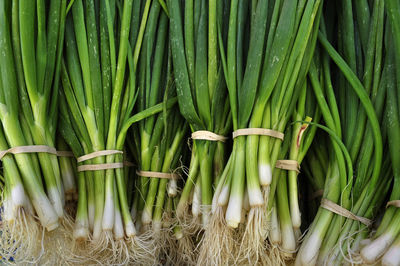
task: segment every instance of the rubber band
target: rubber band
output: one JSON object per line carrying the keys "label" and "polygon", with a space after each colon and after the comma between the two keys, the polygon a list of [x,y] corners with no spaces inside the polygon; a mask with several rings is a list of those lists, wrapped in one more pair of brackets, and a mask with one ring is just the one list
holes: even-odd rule
{"label": "rubber band", "polygon": [[133,163],[129,161],[125,161],[124,160],[123,165],[127,167],[131,167],[135,166],[134,163]]}
{"label": "rubber band", "polygon": [[55,155],[57,155],[57,153],[56,148],[45,145],[28,145],[26,146],[17,146],[6,150],[0,151],[0,161],[5,155],[9,154],[13,154],[30,153],[47,153]]}
{"label": "rubber band", "polygon": [[300,166],[296,160],[277,160],[275,167],[280,169],[287,170],[292,170],[298,172],[296,173],[300,173]]}
{"label": "rubber band", "polygon": [[355,214],[339,205],[325,198],[324,197],[321,201],[321,207],[326,209],[341,216],[357,221],[358,221],[369,227],[372,225],[372,221],[370,219],[363,217],[355,215]]}
{"label": "rubber band", "polygon": [[77,158],[77,163],[92,159],[97,157],[109,155],[118,154],[123,154],[123,152],[118,150],[100,150],[102,151],[97,151],[81,156]]}
{"label": "rubber band", "polygon": [[124,167],[123,163],[105,163],[103,164],[95,164],[81,165],[77,167],[77,171],[79,172],[88,171],[105,170],[110,169],[115,169],[122,168]]}
{"label": "rubber band", "polygon": [[393,200],[391,201],[390,201],[386,204],[386,208],[390,206],[394,206],[395,207],[400,208],[400,200]]}
{"label": "rubber band", "polygon": [[53,147],[52,147],[45,145],[27,145],[25,146],[21,146],[13,147],[9,149],[1,151],[0,152],[0,161],[5,155],[10,154],[33,153],[47,153],[55,155],[59,157],[74,157],[74,154],[70,151],[58,151]]}
{"label": "rubber band", "polygon": [[310,201],[315,199],[316,198],[323,196],[324,190],[322,189],[320,189],[316,191],[311,194],[309,198]]}
{"label": "rubber band", "polygon": [[59,157],[74,157],[74,155],[72,151],[56,151],[56,155]]}
{"label": "rubber band", "polygon": [[180,176],[174,173],[167,173],[151,171],[136,171],[136,174],[143,177],[157,178],[172,179],[178,179],[179,177]]}
{"label": "rubber band", "polygon": [[232,133],[232,137],[235,138],[239,136],[253,135],[257,135],[268,136],[276,138],[283,140],[284,138],[284,134],[281,132],[270,129],[260,128],[245,128],[241,129],[238,129]]}
{"label": "rubber band", "polygon": [[289,254],[290,258],[291,257],[296,253],[297,253],[300,247],[301,246],[297,246],[295,250],[287,250],[283,248],[279,245],[277,245],[277,248],[282,252]]}
{"label": "rubber band", "polygon": [[199,130],[192,133],[191,136],[192,139],[202,140],[217,141],[226,142],[224,141],[228,139],[229,138],[221,135],[219,135],[210,131],[203,130]]}
{"label": "rubber band", "polygon": [[[121,162],[116,162],[114,163],[107,163],[95,164],[79,165],[77,168],[77,172],[90,171],[105,170],[123,168],[124,164]],[[97,151],[78,157],[77,160],[78,163],[86,161],[97,157],[116,154],[123,154],[123,151],[115,150],[100,150],[102,151]]]}

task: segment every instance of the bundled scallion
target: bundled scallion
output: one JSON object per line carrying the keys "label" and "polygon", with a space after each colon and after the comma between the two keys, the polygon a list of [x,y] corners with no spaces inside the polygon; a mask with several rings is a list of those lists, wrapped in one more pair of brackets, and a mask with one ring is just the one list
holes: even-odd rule
{"label": "bundled scallion", "polygon": [[[273,248],[278,246],[278,254],[271,252],[281,260],[286,260],[294,258],[294,254],[298,248],[298,242],[302,234],[300,228],[302,224],[299,201],[299,194],[297,177],[300,171],[300,166],[312,142],[316,132],[316,127],[308,128],[311,121],[315,123],[319,121],[320,113],[316,103],[310,86],[304,83],[305,88],[303,88],[294,112],[292,118],[294,122],[286,131],[286,137],[282,145],[276,166],[276,168],[273,173],[273,177],[278,180],[271,210],[271,216],[270,220],[271,226],[271,231],[269,236],[269,240]],[[300,122],[304,119],[304,123]]]}
{"label": "bundled scallion", "polygon": [[[229,25],[226,47],[226,61],[224,68],[229,94],[234,130],[238,133],[248,128],[251,133],[234,134],[233,150],[214,194],[213,209],[214,228],[208,228],[206,241],[203,245],[205,250],[201,259],[212,264],[240,261],[240,263],[255,262],[271,263],[266,247],[266,241],[269,231],[270,212],[273,205],[277,180],[273,174],[279,154],[285,128],[292,115],[299,96],[304,88],[305,78],[315,45],[321,6],[321,1],[232,1],[230,6]],[[213,253],[222,253],[221,260],[214,261]],[[227,230],[227,226],[238,230]]]}
{"label": "bundled scallion", "polygon": [[[319,36],[320,42],[324,50],[318,62],[317,56],[310,69],[310,78],[325,122],[331,133],[338,140],[331,142],[334,153],[328,167],[323,197],[321,205],[301,247],[296,260],[296,265],[306,265],[327,263],[341,265],[344,261],[357,262],[355,252],[363,238],[367,237],[369,232],[370,220],[375,217],[389,188],[390,180],[390,171],[380,172],[381,167],[388,165],[387,157],[382,161],[384,134],[382,138],[380,127],[387,83],[386,76],[389,69],[387,57],[383,60],[382,52],[383,38],[384,7],[383,2],[378,0],[371,3],[361,2],[354,3],[354,8],[350,2],[342,1],[338,8],[339,27],[351,29],[336,32],[334,19],[326,21],[326,28],[322,27]],[[353,18],[353,8],[359,17],[361,11],[371,10],[371,15],[365,25],[361,23],[355,24]],[[328,41],[327,36],[331,38],[337,34],[339,36],[337,45],[344,58],[340,56]],[[333,212],[340,206],[350,211],[353,215],[338,215]],[[341,71],[342,75],[334,75],[333,66],[330,65],[329,57],[331,57]],[[335,97],[341,100],[336,105]],[[356,35],[357,30],[363,34]]]}
{"label": "bundled scallion", "polygon": [[[182,114],[190,125],[192,132],[205,131],[219,135],[223,140],[225,135],[229,132],[231,124],[229,104],[219,51],[219,42],[224,36],[225,23],[224,18],[226,2],[213,0],[191,0],[187,1],[171,0],[167,2],[170,15],[170,38],[175,79],[180,110]],[[178,217],[183,218],[188,215],[188,208],[191,202],[191,213],[196,221],[201,218],[203,227],[207,226],[210,213],[214,187],[225,165],[225,144],[219,139],[209,140],[201,136],[193,140],[192,154],[188,177],[176,210]]]}
{"label": "bundled scallion", "polygon": [[[63,43],[66,7],[66,0],[46,1],[42,0],[34,1],[5,1],[0,1],[0,90],[1,150],[13,149],[2,158],[5,178],[4,214],[2,226],[3,232],[1,250],[2,256],[8,259],[12,256],[15,262],[30,261],[37,261],[43,253],[41,231],[43,227],[50,231],[56,229],[59,225],[59,221],[64,221],[65,216],[64,211],[65,196],[57,157],[55,153],[56,140],[55,136],[57,120],[60,67]],[[21,153],[15,154],[15,149]]]}
{"label": "bundled scallion", "polygon": [[[176,248],[174,248],[173,227],[175,223],[174,210],[178,199],[178,182],[180,162],[183,150],[186,144],[184,140],[189,127],[179,112],[178,105],[170,109],[164,108],[162,112],[151,116],[141,121],[135,126],[132,138],[128,138],[134,148],[135,156],[138,160],[137,178],[134,186],[135,190],[131,212],[138,223],[137,227],[146,234],[150,235],[156,246],[155,259],[163,258],[169,261],[176,257]],[[138,63],[138,85],[139,89],[138,96],[137,111],[143,111],[154,106],[158,103],[163,102],[163,107],[167,100],[176,96],[176,92],[173,79],[172,68],[172,61],[168,37],[169,21],[167,15],[158,1],[153,1],[150,8],[148,22],[144,34],[142,48]]]}
{"label": "bundled scallion", "polygon": [[[63,90],[61,94],[61,131],[78,160],[78,188],[79,192],[77,212],[74,230],[74,239],[81,242],[89,240],[90,254],[82,257],[105,263],[126,263],[132,260],[139,261],[151,261],[154,255],[151,249],[151,242],[138,236],[131,214],[128,202],[128,194],[126,178],[123,168],[123,154],[126,135],[129,128],[132,124],[171,106],[175,100],[170,98],[164,105],[160,104],[131,116],[137,97],[137,88],[136,69],[144,33],[149,14],[151,1],[124,1],[123,6],[118,6],[116,1],[74,1],[66,22],[66,36],[65,59],[62,65],[62,78]],[[77,248],[76,253],[88,253],[86,249]],[[82,156],[98,152],[88,158]]]}
{"label": "bundled scallion", "polygon": [[364,262],[369,263],[373,263],[377,262],[381,259],[382,265],[400,265],[399,248],[400,229],[399,223],[400,212],[397,203],[400,197],[399,190],[400,164],[400,159],[398,151],[398,146],[400,139],[399,107],[400,101],[399,87],[400,75],[400,56],[399,52],[400,42],[400,30],[398,27],[400,20],[400,4],[396,1],[385,1],[385,7],[388,17],[385,42],[386,53],[387,67],[383,77],[386,81],[386,106],[385,111],[386,127],[391,165],[393,172],[393,181],[392,190],[387,208],[380,224],[369,244],[362,248],[361,252],[361,256]]}

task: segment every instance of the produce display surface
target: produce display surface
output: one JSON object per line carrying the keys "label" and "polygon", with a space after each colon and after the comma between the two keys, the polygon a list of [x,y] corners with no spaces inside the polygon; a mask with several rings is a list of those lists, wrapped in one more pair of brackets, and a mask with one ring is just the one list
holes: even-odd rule
{"label": "produce display surface", "polygon": [[0,0],[0,265],[308,265],[369,265],[400,266],[400,2],[396,0],[98,0]]}

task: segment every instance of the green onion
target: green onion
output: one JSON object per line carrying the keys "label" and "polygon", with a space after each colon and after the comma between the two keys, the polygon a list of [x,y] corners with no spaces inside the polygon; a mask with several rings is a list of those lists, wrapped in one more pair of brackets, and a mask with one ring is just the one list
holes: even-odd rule
{"label": "green onion", "polygon": [[[65,62],[62,69],[63,90],[61,108],[64,136],[76,156],[81,156],[95,151],[106,150],[123,150],[127,131],[130,125],[137,121],[137,117],[130,117],[134,106],[134,97],[136,89],[135,74],[136,65],[135,56],[140,51],[143,33],[147,20],[148,9],[144,10],[142,20],[131,29],[133,1],[125,1],[122,7],[118,10],[116,2],[102,1],[98,5],[93,1],[75,1],[67,18]],[[75,223],[74,239],[88,239],[89,228],[95,247],[93,252],[101,252],[105,249],[103,241],[109,242],[112,247],[125,252],[120,257],[113,255],[105,259],[105,263],[124,263],[137,256],[144,256],[140,251],[141,247],[136,244],[137,234],[130,212],[123,169],[109,169],[79,174],[78,178],[79,190],[78,210]],[[123,157],[119,155],[108,155],[105,157],[97,157],[85,163],[94,164],[121,162]],[[129,43],[131,30],[139,35],[135,43]],[[100,28],[96,26],[97,19],[101,19]],[[145,116],[153,114],[151,110],[144,112]],[[116,22],[119,28],[112,28]],[[114,35],[118,34],[118,42]],[[147,7],[151,1],[146,2]],[[116,241],[118,245],[111,244]]]}
{"label": "green onion", "polygon": [[[310,60],[314,49],[319,18],[320,1],[299,2],[295,1],[261,1],[249,3],[249,13],[244,12],[248,1],[232,1],[230,11],[225,70],[230,100],[234,130],[245,128],[265,128],[283,132],[289,119],[291,118],[295,105],[302,90]],[[232,163],[227,165],[226,173],[220,180],[222,190],[214,195],[218,208],[224,212],[225,219],[218,218],[219,228],[225,223],[232,228],[239,228],[240,233],[239,240],[240,245],[233,256],[242,263],[249,261],[258,261],[266,263],[273,263],[266,250],[265,242],[269,229],[265,224],[273,217],[268,215],[273,205],[278,178],[274,172],[274,165],[279,155],[281,140],[265,136],[240,136],[234,139],[231,157]],[[204,255],[205,260],[210,260],[215,248],[211,246],[219,235],[228,243],[231,236],[223,237],[226,231],[220,231],[210,228],[209,233],[210,238],[204,248],[212,247]],[[227,254],[232,251],[224,249],[232,244],[223,242],[220,248]],[[246,36],[250,28],[250,39]],[[225,254],[227,261],[233,260]],[[240,223],[245,223],[242,229]],[[249,50],[242,50],[247,46]],[[248,195],[248,208],[246,201]]]}
{"label": "green onion", "polygon": [[[180,111],[190,125],[192,131],[205,130],[224,136],[228,133],[230,128],[229,103],[226,97],[226,92],[218,46],[219,40],[219,34],[224,34],[223,24],[224,5],[223,1],[210,0],[188,1],[184,4],[177,0],[169,0],[168,5],[170,20],[170,38],[175,79]],[[201,217],[203,226],[207,225],[211,207],[213,192],[213,185],[221,173],[225,163],[224,153],[225,148],[223,143],[205,140],[194,140],[192,152],[193,154],[190,169],[190,176],[187,181],[176,212],[180,215],[187,215],[189,193],[194,189],[196,195],[201,196],[201,203],[196,205],[193,199],[192,212],[195,220]],[[193,169],[198,160],[199,171]]]}
{"label": "green onion", "polygon": [[[341,137],[345,143],[355,169],[356,176],[353,178],[352,167],[345,167],[339,148],[332,144],[335,151],[337,168],[332,166],[328,168],[323,197],[335,202],[359,216],[371,219],[376,216],[376,209],[382,204],[383,198],[389,187],[388,183],[390,172],[380,173],[380,168],[388,162],[382,161],[383,141],[379,121],[382,114],[386,82],[381,77],[385,75],[385,68],[382,73],[382,53],[383,1],[375,1],[373,5],[368,42],[355,42],[352,9],[345,1],[339,9],[344,23],[341,27],[349,28],[350,34],[339,35],[339,47],[345,57],[343,59],[327,40],[327,28],[331,30],[332,21],[327,21],[319,34],[319,39],[327,54],[323,54],[320,62],[316,61],[310,69],[310,77],[325,122],[330,129],[334,131],[337,137]],[[352,256],[351,251],[348,247],[356,249],[362,239],[366,237],[368,233],[367,227],[359,222],[336,215],[320,207],[296,259],[296,264],[335,263],[339,264],[348,259],[347,255]],[[330,68],[327,55],[331,57],[343,74],[332,82],[333,72]],[[332,96],[333,85],[338,85],[339,105],[335,107],[335,102]],[[358,79],[357,74],[363,77],[363,83]],[[351,88],[355,94],[347,92]],[[349,236],[356,240],[350,242]],[[356,45],[366,45],[361,48]],[[330,164],[335,164],[333,158]],[[351,128],[358,128],[354,132]],[[346,22],[351,21],[351,26]],[[329,32],[330,36],[335,33]],[[322,74],[317,73],[320,69]],[[340,118],[337,114],[339,109]]]}
{"label": "green onion", "polygon": [[[271,238],[270,240],[273,245],[279,245],[283,258],[292,258],[297,248],[297,241],[301,234],[300,227],[302,223],[299,204],[299,196],[297,184],[297,172],[292,170],[284,170],[276,169],[273,176],[278,179],[275,201],[276,207],[274,207],[277,212],[276,220],[271,220],[272,231],[279,229],[277,232],[271,233]],[[316,130],[316,126],[307,130],[308,124],[306,123],[302,124],[297,122],[290,129],[285,131],[288,133],[279,155],[279,159],[287,159],[296,161],[300,166],[313,140]],[[304,117],[305,122],[309,122],[313,119],[310,116],[314,117],[314,123],[319,120],[320,113],[316,105],[310,88],[303,90],[299,98],[293,117],[294,121],[298,121]],[[311,103],[306,106],[306,102]]]}
{"label": "green onion", "polygon": [[[143,111],[161,102],[166,105],[167,101],[176,95],[172,72],[172,59],[169,47],[168,32],[168,18],[158,1],[154,1],[151,5],[149,12],[148,21],[143,38],[143,47],[138,60],[138,82],[139,86],[137,111]],[[135,156],[138,160],[139,170],[165,173],[170,174],[179,174],[175,171],[180,167],[179,162],[188,126],[180,114],[177,106],[171,109],[163,108],[163,112],[148,117],[138,123],[133,136],[138,138],[132,145],[138,146],[132,150],[137,150]],[[162,257],[169,261],[175,249],[164,246],[174,241],[171,233],[174,215],[174,207],[172,203],[177,195],[178,184],[176,179],[149,177],[138,177],[135,187],[138,191],[134,198],[131,212],[135,215],[135,219],[140,220],[140,230],[150,234],[156,245],[156,258]]]}
{"label": "green onion", "polygon": [[[54,148],[56,144],[55,136],[57,120],[58,94],[60,71],[60,66],[63,44],[66,4],[66,0],[47,1],[40,0],[36,1],[0,1],[0,54],[1,59],[0,68],[0,92],[1,150],[6,150],[14,147],[30,145],[45,145]],[[9,155],[2,159],[4,168],[5,188],[3,231],[2,240],[2,255],[8,260],[11,256],[16,263],[29,262],[35,263],[40,259],[42,251],[44,228],[51,232],[59,226],[59,220],[63,222],[67,221],[64,211],[65,195],[57,155],[42,152],[32,154],[24,153]],[[52,254],[55,249],[50,249],[48,254]]]}
{"label": "green onion", "polygon": [[[1,75],[1,119],[9,147],[22,146],[29,144],[55,146],[55,124],[57,120],[57,90],[59,74],[59,66],[64,30],[64,23],[65,1],[54,1],[46,7],[45,1],[27,1],[15,2],[11,5],[2,0],[1,5],[2,20],[1,27],[1,48],[2,52]],[[21,154],[14,156],[26,186],[29,187],[28,194],[43,226],[50,230],[55,229],[58,225],[58,219],[64,216],[64,197],[57,157],[46,153],[40,153],[36,155]],[[38,158],[44,176],[45,186],[42,183],[38,165],[34,158]],[[52,24],[46,29],[46,21],[53,20]],[[24,124],[18,123],[20,115]],[[44,187],[49,195],[45,195]]]}
{"label": "green onion", "polygon": [[[124,145],[128,130],[132,124],[170,108],[177,100],[171,97],[164,103],[150,106],[132,116],[131,114],[135,105],[137,92],[136,71],[144,34],[149,15],[151,0],[146,0],[141,13],[134,14],[140,14],[141,18],[133,17],[133,1],[125,1],[123,6],[119,7],[116,2],[101,1],[99,6],[93,1],[75,1],[67,18],[65,63],[62,68],[63,91],[61,95],[61,131],[76,157],[93,152],[104,150],[125,150]],[[91,239],[90,255],[106,263],[126,263],[130,261],[153,261],[152,242],[146,235],[140,236],[136,230],[129,205],[127,183],[123,168],[78,173],[78,208],[75,223],[74,238],[79,241]],[[97,157],[83,164],[122,163],[124,157],[120,154]],[[95,26],[97,18],[101,19],[100,30]],[[103,254],[107,247],[111,249],[107,256]],[[77,252],[88,252],[84,250],[76,250]],[[116,22],[118,27],[112,27]]]}
{"label": "green onion", "polygon": [[[388,137],[388,142],[391,164],[393,171],[393,178],[394,180],[390,200],[395,200],[399,199],[398,181],[400,172],[399,163],[399,157],[396,151],[396,147],[400,141],[398,132],[400,128],[399,119],[399,93],[398,95],[400,66],[398,48],[400,44],[400,32],[398,27],[398,23],[400,19],[398,12],[400,8],[399,4],[395,1],[385,1],[386,9],[389,23],[387,31],[386,44],[387,56],[386,60],[388,61],[387,70],[384,77],[387,83],[386,106],[385,118],[387,119],[386,126]],[[397,220],[400,214],[397,207],[389,206],[386,210],[381,223],[374,237],[372,242],[361,250],[361,255],[365,262],[375,262],[379,260],[382,255],[382,265],[395,265],[399,263],[399,258],[395,255],[398,250],[398,238],[400,231]]]}

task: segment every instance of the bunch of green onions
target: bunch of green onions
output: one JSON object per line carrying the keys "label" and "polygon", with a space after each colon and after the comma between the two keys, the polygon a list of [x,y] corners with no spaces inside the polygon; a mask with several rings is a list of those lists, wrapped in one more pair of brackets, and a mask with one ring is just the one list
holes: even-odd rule
{"label": "bunch of green onions", "polygon": [[[218,44],[224,36],[225,26],[224,16],[226,9],[226,1],[206,0],[187,1],[171,0],[167,1],[170,18],[170,39],[175,79],[180,111],[190,126],[192,132],[203,130],[224,136],[229,132],[231,125],[229,102],[226,96],[227,92],[222,67]],[[226,148],[223,142],[198,139],[193,140],[192,154],[188,177],[184,187],[176,210],[178,217],[183,218],[188,217],[188,208],[191,202],[191,212],[195,224],[201,222],[203,228],[207,226],[210,215],[214,186],[225,165],[225,158]]]}
{"label": "bunch of green onions", "polygon": [[[178,169],[185,144],[183,140],[189,127],[179,112],[178,105],[170,109],[163,108],[163,112],[151,116],[141,121],[134,128],[133,139],[129,139],[134,147],[135,157],[138,158],[139,170],[135,185],[135,193],[132,205],[131,213],[138,223],[139,230],[149,232],[157,247],[156,257],[171,257],[170,253],[174,251],[172,246],[173,240],[174,211],[178,198]],[[176,96],[172,72],[172,59],[169,47],[168,32],[168,16],[158,1],[153,1],[150,8],[147,25],[144,34],[142,48],[138,63],[138,85],[139,89],[138,96],[137,111],[143,111],[161,102],[166,105],[167,100]],[[164,178],[157,178],[158,173],[165,173]],[[142,171],[150,175],[140,176]],[[155,172],[156,176],[150,176]]]}
{"label": "bunch of green onions", "polygon": [[[62,77],[63,91],[61,95],[61,131],[76,157],[98,151],[113,150],[118,152],[104,156],[98,156],[82,164],[114,165],[117,163],[122,164],[125,139],[128,129],[133,123],[162,110],[162,105],[156,106],[149,110],[131,116],[137,94],[136,69],[151,1],[125,1],[122,6],[118,6],[116,1],[74,1],[70,13],[67,17],[65,59],[62,65]],[[91,171],[82,171],[78,173],[78,183],[79,197],[73,237],[79,241],[91,240],[92,250],[99,254],[108,249],[112,250],[111,254],[102,255],[105,263],[126,263],[132,259],[151,258],[151,252],[148,248],[149,243],[139,238],[131,215],[128,200],[127,181],[124,174],[124,169],[117,166]],[[169,107],[174,101],[169,101]]]}
{"label": "bunch of green onions", "polygon": [[[55,131],[56,133],[60,65],[63,45],[66,5],[66,0],[47,1],[0,1],[0,90],[1,150],[17,147],[31,145],[44,145],[52,149],[56,146]],[[29,154],[25,152],[13,155],[8,153],[2,160],[5,178],[4,210],[2,244],[2,251],[7,259],[12,255],[16,260],[34,261],[42,254],[35,251],[42,249],[37,244],[41,237],[41,227],[45,228],[49,231],[56,229],[59,225],[59,221],[64,221],[65,216],[64,211],[65,195],[58,160],[55,154],[44,152]],[[38,217],[38,222],[33,217]]]}
{"label": "bunch of green onions", "polygon": [[[292,259],[298,247],[298,242],[301,235],[301,228],[302,223],[299,202],[299,197],[297,177],[300,169],[289,170],[284,168],[282,169],[276,168],[273,173],[273,179],[277,179],[276,190],[272,205],[270,222],[271,224],[271,231],[269,236],[269,240],[273,247],[279,247],[282,259]],[[306,88],[302,90],[292,118],[295,123],[286,130],[286,137],[284,141],[278,158],[281,160],[289,160],[296,163],[300,166],[314,138],[317,127],[312,127],[307,129],[312,119],[315,124],[319,119],[320,113],[316,103],[311,88],[305,84]],[[306,121],[301,124],[302,120]]]}
{"label": "bunch of green onions", "polygon": [[[387,160],[382,161],[383,143],[386,135],[382,136],[380,128],[383,114],[383,106],[387,81],[386,76],[389,69],[387,57],[384,62],[382,55],[384,11],[383,1],[374,1],[371,7],[372,11],[371,16],[364,14],[368,21],[358,19],[355,25],[353,18],[353,8],[349,2],[343,1],[339,7],[339,27],[350,27],[350,30],[338,31],[339,49],[343,54],[343,59],[327,40],[327,35],[334,39],[336,19],[325,20],[326,26],[322,27],[319,36],[324,51],[321,56],[316,58],[310,69],[310,77],[323,118],[333,139],[332,146],[334,154],[329,163],[323,197],[349,210],[357,216],[371,219],[375,217],[389,188],[390,180],[390,171],[380,173],[381,167],[389,165]],[[301,247],[296,260],[296,265],[304,265],[325,263],[340,264],[345,260],[352,262],[357,262],[354,253],[363,238],[367,237],[369,232],[367,225],[363,224],[359,221],[333,214],[330,210],[320,207],[308,233]],[[360,1],[355,3],[354,7],[359,17],[364,10],[370,10],[369,3]],[[334,76],[332,68],[329,63],[330,56],[344,75]],[[356,25],[362,34],[354,35]],[[335,97],[341,100],[337,105]],[[359,81],[358,74],[363,82]],[[332,88],[337,87],[336,91]],[[373,163],[371,168],[371,159]]]}
{"label": "bunch of green onions", "polygon": [[[390,158],[393,171],[393,181],[392,190],[389,201],[395,201],[399,199],[399,191],[400,159],[398,152],[397,146],[400,140],[399,108],[400,100],[399,96],[400,64],[400,56],[399,52],[400,42],[400,30],[398,26],[400,21],[400,6],[398,2],[394,1],[385,1],[385,7],[388,18],[386,34],[386,50],[388,63],[384,78],[385,78],[387,83],[386,98],[385,124],[387,133]],[[400,244],[399,211],[398,206],[388,205],[381,222],[377,230],[372,239],[367,241],[368,245],[362,248],[361,252],[361,256],[364,262],[369,263],[373,263],[377,262],[381,259],[382,265],[400,265],[400,258],[398,255]]]}
{"label": "bunch of green onions", "polygon": [[[291,118],[300,94],[304,88],[305,78],[315,45],[321,5],[321,1],[232,1],[230,7],[229,24],[226,48],[222,49],[222,58],[226,59],[223,65],[228,87],[234,130],[249,128],[263,128],[283,133],[287,123]],[[208,261],[213,260],[212,253],[222,252],[228,261],[261,261],[268,263],[265,241],[269,232],[268,223],[278,180],[274,176],[274,167],[279,155],[282,139],[265,136],[251,135],[235,137],[233,144],[233,150],[218,184],[213,202],[215,228],[209,228],[209,237],[203,246],[207,249],[204,253],[203,260]],[[235,255],[231,252],[233,239],[238,239],[239,245]],[[228,234],[226,227],[239,229]],[[233,236],[238,232],[240,236]]]}

